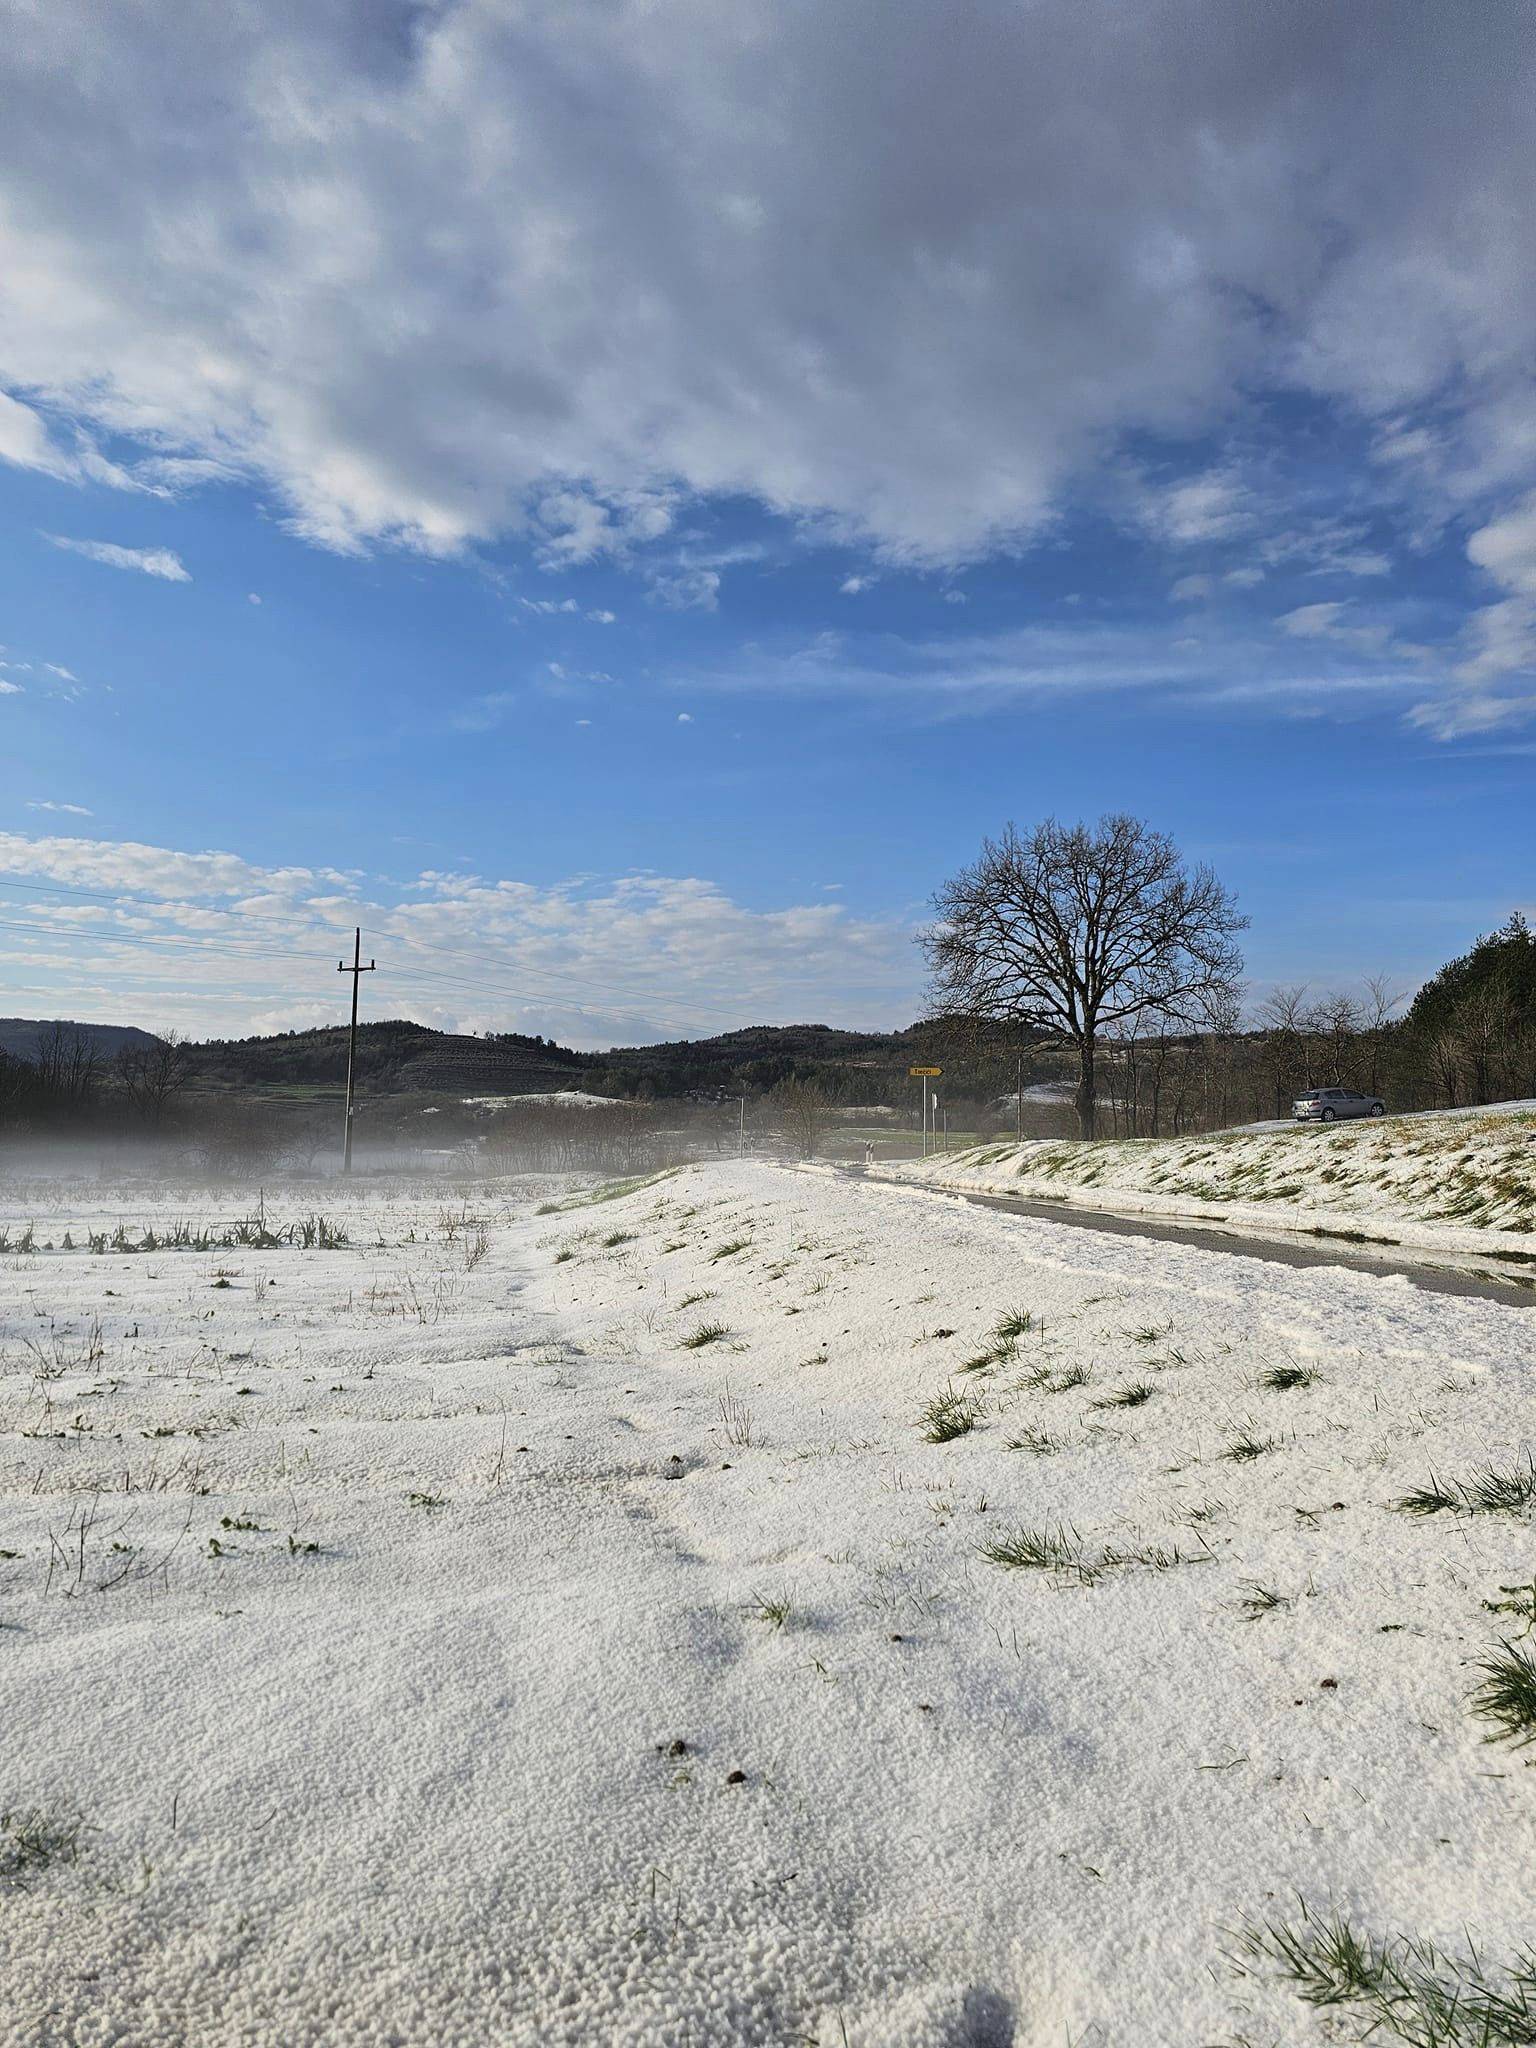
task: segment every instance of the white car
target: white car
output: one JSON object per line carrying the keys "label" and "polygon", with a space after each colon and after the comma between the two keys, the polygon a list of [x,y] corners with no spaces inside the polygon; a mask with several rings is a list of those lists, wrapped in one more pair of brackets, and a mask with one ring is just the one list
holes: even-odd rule
{"label": "white car", "polygon": [[1339,1119],[1384,1115],[1386,1111],[1384,1100],[1342,1087],[1332,1087],[1311,1090],[1293,1102],[1293,1120],[1331,1122]]}

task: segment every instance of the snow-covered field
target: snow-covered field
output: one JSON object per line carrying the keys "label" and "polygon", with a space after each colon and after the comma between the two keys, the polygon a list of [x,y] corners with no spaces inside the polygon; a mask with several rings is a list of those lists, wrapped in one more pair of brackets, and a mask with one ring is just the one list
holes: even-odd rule
{"label": "snow-covered field", "polygon": [[[250,1216],[252,1197],[73,1187],[0,1192],[0,2040],[7,2048],[555,2044],[821,2043],[821,2048],[1293,2048],[1362,2038],[1370,2002],[1311,2008],[1243,1930],[1331,1910],[1365,1934],[1435,1939],[1388,2040],[1475,2040],[1404,2029],[1474,1939],[1493,1982],[1528,1935],[1536,1779],[1477,1703],[1481,1661],[1532,1626],[1534,1552],[1524,1484],[1536,1435],[1536,1312],[1420,1293],[1401,1279],[1278,1267],[964,1208],[928,1192],[724,1163],[538,1215],[539,1189],[513,1183],[267,1190],[265,1235],[323,1209],[346,1245],[133,1250]],[[1429,1515],[1393,1507],[1433,1479],[1447,1498]],[[1481,1501],[1487,1477],[1507,1477],[1514,1512]]]}
{"label": "snow-covered field", "polygon": [[1259,1234],[1302,1230],[1458,1254],[1512,1256],[1517,1263],[1536,1265],[1536,1108],[1523,1102],[1484,1111],[1369,1120],[1326,1126],[1279,1126],[1162,1140],[996,1142],[880,1170],[919,1183],[1154,1216],[1212,1219]]}

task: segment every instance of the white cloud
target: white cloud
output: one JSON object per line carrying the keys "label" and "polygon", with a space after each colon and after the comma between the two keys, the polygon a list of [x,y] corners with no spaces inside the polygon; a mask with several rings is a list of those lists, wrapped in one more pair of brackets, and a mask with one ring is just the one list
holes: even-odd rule
{"label": "white cloud", "polygon": [[[917,1002],[919,972],[908,929],[855,917],[826,901],[750,911],[706,879],[639,874],[541,886],[515,879],[431,871],[386,891],[329,870],[260,866],[228,853],[189,854],[148,845],[0,833],[0,874],[110,895],[114,900],[15,897],[17,918],[35,931],[0,933],[0,974],[14,982],[23,963],[31,987],[63,997],[79,981],[79,930],[89,931],[94,1017],[177,1025],[197,1033],[248,1032],[337,1017],[336,952],[358,922],[380,969],[363,993],[377,1015],[411,1015],[455,1029],[507,1028],[546,1033],[589,1047],[819,1015],[850,1024],[904,1023]],[[490,988],[455,988],[456,973]]]}
{"label": "white cloud", "polygon": [[715,571],[708,569],[682,569],[670,574],[658,574],[652,578],[651,591],[655,599],[668,608],[678,610],[696,609],[715,611],[722,577]]}
{"label": "white cloud", "polygon": [[615,623],[617,615],[610,610],[602,609],[594,609],[587,612],[585,616],[591,622],[606,625]]}
{"label": "white cloud", "polygon": [[6,696],[24,693],[24,687],[6,678],[0,678],[0,696]]}
{"label": "white cloud", "polygon": [[867,575],[852,574],[843,579],[839,586],[840,594],[849,595],[858,595],[870,588],[876,579]]}
{"label": "white cloud", "polygon": [[41,416],[33,408],[0,390],[0,460],[72,483],[94,482],[114,488],[147,491],[160,496],[168,495],[165,489],[142,476],[136,476],[101,455],[88,434],[80,427],[75,428],[73,448],[63,448]]}
{"label": "white cloud", "polygon": [[555,600],[535,600],[519,596],[518,602],[523,608],[538,615],[545,616],[562,613],[575,613],[579,608],[575,599]]}
{"label": "white cloud", "polygon": [[1470,561],[1509,591],[1536,599],[1536,495],[1523,504],[1474,532],[1469,538],[1466,551]]}
{"label": "white cloud", "polygon": [[79,680],[68,668],[53,663],[45,662],[41,665],[46,672],[63,681],[73,683]]}
{"label": "white cloud", "polygon": [[1143,498],[1140,510],[1143,522],[1154,536],[1170,544],[1181,545],[1226,540],[1250,528],[1257,514],[1252,493],[1233,468],[1211,471],[1150,492]]}
{"label": "white cloud", "polygon": [[1343,602],[1324,602],[1299,607],[1281,616],[1279,622],[1285,632],[1293,637],[1314,638],[1332,634],[1345,609]]}
{"label": "white cloud", "polygon": [[1179,579],[1171,586],[1170,595],[1171,599],[1178,602],[1197,602],[1209,597],[1214,589],[1214,579],[1208,574],[1191,574]]}
{"label": "white cloud", "polygon": [[254,606],[260,606],[263,600],[259,594],[253,592],[247,594],[247,602]]}
{"label": "white cloud", "polygon": [[1398,637],[1385,619],[1360,618],[1355,608],[1347,602],[1324,602],[1300,607],[1280,616],[1279,623],[1284,633],[1295,638],[1334,641],[1362,656],[1374,659],[1398,658],[1410,662],[1424,661],[1430,651]]}
{"label": "white cloud", "polygon": [[1274,620],[1210,621],[1197,637],[1183,630],[1185,619],[1161,628],[1073,613],[1055,622],[1041,621],[978,635],[940,634],[918,641],[886,631],[819,633],[807,641],[745,646],[719,667],[674,670],[678,691],[867,698],[886,710],[901,704],[928,721],[956,719],[1018,705],[1046,705],[1132,693],[1171,708],[1253,706],[1278,715],[1304,715],[1352,721],[1368,709],[1424,718],[1412,710],[1445,688],[1432,651],[1400,636],[1389,618],[1352,617],[1341,604],[1276,633]]}
{"label": "white cloud", "polygon": [[689,724],[694,722],[692,714],[687,712],[680,712],[677,716],[677,722],[683,724]]}
{"label": "white cloud", "polygon": [[1466,542],[1468,559],[1502,594],[1472,613],[1464,627],[1462,654],[1455,671],[1458,688],[1443,700],[1424,706],[1418,721],[1441,738],[1488,731],[1522,721],[1536,711],[1536,499],[1536,495],[1474,531]]}
{"label": "white cloud", "polygon": [[74,803],[49,800],[28,800],[27,808],[43,812],[61,813],[81,817],[90,817],[95,814],[86,807]]}
{"label": "white cloud", "polygon": [[104,542],[84,540],[49,533],[44,536],[56,547],[78,554],[106,566],[139,572],[154,578],[175,582],[189,582],[190,575],[176,554],[168,549],[140,549]]}
{"label": "white cloud", "polygon": [[[395,540],[435,553],[521,526],[557,566],[654,539],[689,495],[741,493],[902,560],[956,562],[1037,533],[1105,455],[1230,430],[1281,392],[1378,424],[1382,475],[1455,495],[1529,489],[1536,284],[1525,228],[1536,206],[1528,117],[1536,58],[1522,0],[1407,10],[1389,0],[1233,10],[1229,0],[1145,0],[1104,26],[1075,0],[908,10],[890,35],[865,10],[687,0],[659,9],[508,8],[497,0],[392,11],[304,6],[103,9],[93,0],[52,0],[12,37],[0,256],[0,383],[27,401],[3,428],[10,456],[61,472],[72,461],[47,421],[72,419],[147,451],[146,479],[245,473],[273,491],[298,531],[335,548]],[[1165,494],[1158,529],[1177,544],[1232,533],[1247,509],[1217,472]]]}
{"label": "white cloud", "polygon": [[37,470],[56,477],[73,477],[76,467],[68,454],[55,443],[44,421],[34,410],[0,391],[0,459],[15,466]]}

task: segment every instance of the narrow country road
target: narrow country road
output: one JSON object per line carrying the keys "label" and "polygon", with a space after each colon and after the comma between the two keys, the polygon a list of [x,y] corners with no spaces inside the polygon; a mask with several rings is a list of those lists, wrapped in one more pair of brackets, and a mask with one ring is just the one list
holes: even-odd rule
{"label": "narrow country road", "polygon": [[1295,1268],[1332,1267],[1381,1276],[1398,1276],[1427,1292],[1494,1301],[1512,1307],[1536,1311],[1536,1267],[1499,1278],[1454,1254],[1414,1253],[1399,1247],[1373,1247],[1326,1236],[1259,1237],[1210,1222],[1180,1223],[1152,1217],[899,1180],[855,1165],[836,1168],[840,1173],[887,1187],[939,1195],[987,1208],[1118,1236],[1127,1236],[1250,1257]]}

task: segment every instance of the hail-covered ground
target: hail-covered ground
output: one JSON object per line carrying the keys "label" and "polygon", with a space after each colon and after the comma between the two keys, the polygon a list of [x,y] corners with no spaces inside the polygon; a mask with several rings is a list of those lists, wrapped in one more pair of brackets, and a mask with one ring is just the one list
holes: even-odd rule
{"label": "hail-covered ground", "polygon": [[929,1193],[739,1163],[686,1169],[603,1197],[512,1182],[238,1193],[68,1185],[0,1191],[0,2043],[145,2048],[817,2043],[823,2048],[1233,2048],[1359,2040],[1515,2041],[1536,1832],[1536,1779],[1516,1738],[1536,1728],[1531,1444],[1536,1438],[1536,1312],[1418,1292],[1407,1280],[1276,1266],[966,1208]]}
{"label": "hail-covered ground", "polygon": [[1274,1125],[1156,1140],[992,1142],[880,1169],[925,1184],[1126,1213],[1214,1221],[1261,1236],[1301,1232],[1446,1255],[1503,1261],[1508,1271],[1536,1265],[1536,1102],[1526,1100],[1482,1109],[1324,1124]]}

